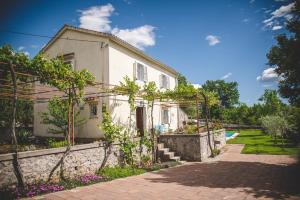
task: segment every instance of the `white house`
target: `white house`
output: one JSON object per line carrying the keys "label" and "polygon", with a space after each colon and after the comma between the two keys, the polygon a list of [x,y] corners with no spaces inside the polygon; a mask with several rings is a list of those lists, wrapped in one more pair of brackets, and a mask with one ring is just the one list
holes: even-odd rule
{"label": "white house", "polygon": [[[140,86],[149,81],[155,81],[159,89],[172,89],[176,86],[177,82],[176,78],[178,73],[170,67],[152,58],[128,43],[113,35],[65,25],[60,30],[48,43],[41,51],[51,58],[63,55],[66,62],[71,63],[75,70],[81,70],[85,68],[95,76],[97,81],[109,85],[117,85],[122,81],[126,75],[131,79],[135,79]],[[97,126],[101,121],[102,110],[104,106],[108,108],[115,122],[125,125],[128,125],[130,109],[127,100],[127,96],[111,96],[107,97],[93,97],[87,104],[80,106],[81,114],[88,122],[81,126],[76,128],[75,135],[80,138],[101,138],[103,135]],[[183,114],[176,105],[168,103],[162,103],[156,102],[154,108],[154,126],[164,127],[164,130],[174,130],[181,126],[180,120]],[[143,101],[137,99],[136,104],[137,108],[132,117],[134,124],[141,134],[146,130],[150,129],[150,113],[147,104]],[[55,136],[48,131],[49,127],[41,122],[40,112],[47,112],[47,103],[43,102],[34,104],[34,135],[39,136]]]}

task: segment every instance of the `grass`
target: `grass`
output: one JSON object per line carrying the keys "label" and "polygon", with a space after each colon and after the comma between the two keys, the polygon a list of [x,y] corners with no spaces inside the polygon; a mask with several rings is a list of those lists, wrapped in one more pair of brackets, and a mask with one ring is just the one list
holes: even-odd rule
{"label": "grass", "polygon": [[281,140],[278,140],[276,145],[274,142],[274,139],[270,136],[265,134],[260,130],[251,129],[249,130],[240,130],[239,132],[240,134],[235,138],[227,141],[228,144],[245,144],[245,146],[242,151],[243,154],[260,154],[281,155],[295,155],[299,153],[299,148],[298,148],[290,142],[288,140],[284,140],[284,145],[281,144]]}
{"label": "grass", "polygon": [[140,168],[129,166],[119,167],[121,166],[109,167],[105,167],[104,169],[100,170],[99,170],[97,174],[102,176],[110,180],[118,179],[119,178],[123,178],[131,176],[139,175],[150,171],[154,171],[175,166],[180,165],[180,162],[179,162],[169,161],[171,162],[167,162],[159,163],[155,164],[147,168]]}
{"label": "grass", "polygon": [[132,166],[128,166],[122,167],[124,168],[117,166],[113,167],[106,167],[100,171],[99,170],[99,174],[106,177],[110,179],[124,178],[125,177],[137,175],[141,174],[146,172],[148,170],[138,168],[130,167]]}

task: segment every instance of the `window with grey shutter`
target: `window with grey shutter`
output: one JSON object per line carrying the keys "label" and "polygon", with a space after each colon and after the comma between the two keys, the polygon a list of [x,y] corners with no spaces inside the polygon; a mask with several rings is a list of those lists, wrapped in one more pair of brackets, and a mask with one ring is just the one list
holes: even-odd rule
{"label": "window with grey shutter", "polygon": [[137,68],[136,70],[137,66],[136,67],[137,63],[135,61],[133,64],[133,80],[136,80],[137,78],[137,74],[136,72]]}
{"label": "window with grey shutter", "polygon": [[161,74],[160,77],[160,88],[170,89],[168,88],[170,88],[169,83],[169,77],[163,74]]}
{"label": "window with grey shutter", "polygon": [[161,116],[162,124],[169,124],[170,122],[169,109],[167,108],[162,108]]}
{"label": "window with grey shutter", "polygon": [[147,81],[147,68],[143,65],[139,63],[137,63],[136,66],[136,79],[142,81]]}

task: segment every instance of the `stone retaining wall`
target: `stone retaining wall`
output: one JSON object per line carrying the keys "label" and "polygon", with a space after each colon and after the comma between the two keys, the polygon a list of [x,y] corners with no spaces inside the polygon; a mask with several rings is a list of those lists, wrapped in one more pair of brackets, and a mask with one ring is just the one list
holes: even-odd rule
{"label": "stone retaining wall", "polygon": [[[104,158],[105,153],[104,148],[101,143],[96,142],[90,144],[78,145],[71,147],[71,152],[66,156],[63,169],[65,177],[71,178],[88,174],[94,174],[99,168]],[[22,152],[19,153],[19,160],[20,164],[26,183],[30,184],[40,180],[45,181],[47,180],[51,171],[61,158],[66,150],[64,146],[63,148],[55,148],[51,149],[41,150]],[[13,169],[13,154],[2,154],[0,157],[0,188],[6,186],[13,185],[17,182]],[[120,161],[120,153],[118,145],[114,145],[112,153],[108,158],[107,165],[118,165]],[[59,179],[60,167],[54,172],[52,180],[56,181]]]}
{"label": "stone retaining wall", "polygon": [[[208,143],[208,136],[207,132],[203,132],[205,133],[195,134],[170,134],[160,135],[159,138],[159,142],[164,143],[166,148],[167,147],[171,149],[170,150],[175,152],[176,154],[180,156],[182,160],[193,161],[203,161],[207,159],[211,153],[210,150]],[[213,139],[213,137],[216,142],[215,144],[215,148],[219,149],[223,147],[226,143],[226,140],[225,129],[221,129],[213,132],[215,133],[211,135],[211,143],[213,148],[214,148]]]}

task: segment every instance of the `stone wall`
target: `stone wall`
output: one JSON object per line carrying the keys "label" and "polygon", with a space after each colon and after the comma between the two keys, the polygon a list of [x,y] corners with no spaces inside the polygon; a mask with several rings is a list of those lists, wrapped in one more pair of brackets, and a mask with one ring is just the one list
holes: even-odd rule
{"label": "stone wall", "polygon": [[[177,154],[176,155],[180,156],[182,160],[191,161],[203,161],[207,159],[211,153],[210,150],[208,143],[208,136],[207,132],[203,132],[205,133],[195,134],[170,134],[160,135],[159,140],[159,142],[164,143],[166,148],[167,147],[171,149],[170,150],[175,152]],[[221,129],[214,132],[214,134],[211,134],[211,143],[213,148],[214,148],[213,139],[213,137],[216,142],[215,143],[215,148],[219,149],[223,147],[226,143],[225,129]]]}
{"label": "stone wall", "polygon": [[[94,174],[99,168],[104,158],[105,153],[104,148],[101,143],[95,143],[81,145],[78,145],[71,147],[71,152],[66,156],[63,169],[65,177],[71,178],[88,174]],[[19,153],[19,160],[20,164],[26,183],[30,184],[41,180],[46,181],[48,178],[51,171],[61,158],[66,150],[64,146],[63,148],[57,148],[51,149],[22,152]],[[2,154],[0,157],[0,188],[5,186],[14,185],[16,182],[16,178],[13,169],[13,154]],[[114,165],[118,165],[120,161],[120,153],[118,145],[113,145],[113,153],[108,157],[107,165],[113,166]],[[59,179],[60,167],[54,172],[52,181],[56,181]]]}

